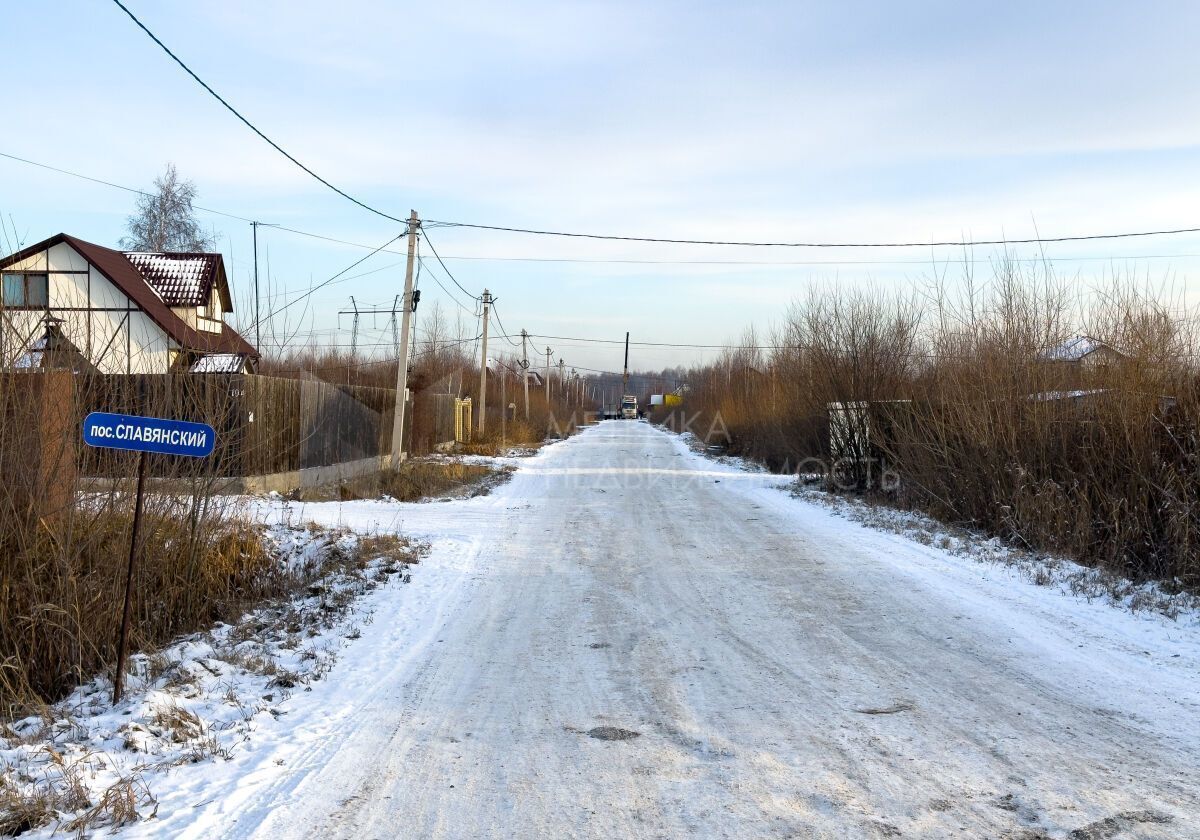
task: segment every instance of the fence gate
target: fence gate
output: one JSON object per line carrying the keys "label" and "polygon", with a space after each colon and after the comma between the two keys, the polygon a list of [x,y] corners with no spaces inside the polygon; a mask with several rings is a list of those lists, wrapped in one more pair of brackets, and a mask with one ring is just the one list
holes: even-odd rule
{"label": "fence gate", "polygon": [[470,443],[473,425],[472,418],[472,403],[471,398],[459,399],[455,398],[455,443]]}

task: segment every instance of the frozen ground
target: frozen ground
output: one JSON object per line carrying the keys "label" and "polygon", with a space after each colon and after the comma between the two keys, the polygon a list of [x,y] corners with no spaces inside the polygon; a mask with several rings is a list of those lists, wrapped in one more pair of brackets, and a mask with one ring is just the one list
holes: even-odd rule
{"label": "frozen ground", "polygon": [[703,459],[676,437],[642,423],[609,421],[523,461],[514,479],[488,496],[442,504],[261,502],[261,516],[376,531],[397,530],[433,546],[405,587],[379,587],[363,597],[373,617],[324,678],[288,699],[226,760],[180,768],[156,787],[158,817],[126,828],[125,836],[264,838],[341,837],[793,837],[1200,838],[1200,627],[1147,612],[1133,613],[1036,585],[1008,566],[979,564],[940,548],[850,522],[825,506],[779,492],[780,478]]}

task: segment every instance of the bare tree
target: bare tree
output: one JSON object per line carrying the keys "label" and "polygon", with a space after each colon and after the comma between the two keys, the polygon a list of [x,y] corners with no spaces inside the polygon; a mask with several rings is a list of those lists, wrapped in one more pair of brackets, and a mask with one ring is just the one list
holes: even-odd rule
{"label": "bare tree", "polygon": [[151,252],[200,252],[210,250],[215,244],[215,237],[204,234],[194,214],[193,204],[197,191],[194,183],[181,178],[173,164],[168,163],[163,175],[155,179],[153,193],[138,195],[137,212],[127,219],[128,236],[121,239],[120,247],[127,250]]}

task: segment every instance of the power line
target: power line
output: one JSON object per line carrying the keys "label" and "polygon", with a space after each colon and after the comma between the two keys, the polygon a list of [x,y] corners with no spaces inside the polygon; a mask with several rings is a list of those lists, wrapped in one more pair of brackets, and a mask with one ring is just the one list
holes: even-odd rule
{"label": "power line", "polygon": [[[473,317],[478,317],[479,313],[463,304],[454,293],[451,292],[440,280],[435,273],[429,270],[429,275],[434,281],[451,300],[462,309]],[[418,267],[424,266],[424,258],[418,258]]]}
{"label": "power line", "polygon": [[[322,367],[275,369],[275,372],[310,372],[397,363],[398,357],[388,357],[382,359],[351,362]],[[426,346],[415,352],[412,356],[422,356],[452,347],[479,341],[481,334],[473,337],[436,342],[432,342],[432,346]],[[303,348],[302,352],[318,349],[336,349],[392,346],[392,342],[359,342],[354,345],[343,343],[322,343],[316,346]],[[571,365],[572,369],[592,373],[619,376],[618,372],[591,368],[580,365]],[[493,357],[493,361],[503,365],[513,372],[519,373],[505,363],[498,357]],[[301,334],[310,336],[320,332],[335,332],[333,331],[311,331]]]}
{"label": "power line", "polygon": [[[760,346],[700,344],[653,342],[629,341],[630,345],[656,347],[665,347],[689,349],[787,349],[795,345],[766,345]],[[624,340],[616,340],[537,334],[530,334],[530,337],[561,341],[574,341],[590,343],[624,345]]]}
{"label": "power line", "polygon": [[492,314],[495,318],[500,331],[500,335],[508,341],[508,343],[515,347],[519,347],[522,346],[510,336],[507,330],[503,325],[497,310],[495,303],[495,298],[492,299]]}
{"label": "power line", "polygon": [[383,218],[406,224],[407,220],[393,216],[375,208],[352,196],[328,181],[298,160],[261,131],[214,90],[177,56],[150,30],[119,0],[112,0],[126,15],[193,79],[240,121],[278,152],[309,175],[331,190],[360,207]]}
{"label": "power line", "polygon": [[[381,341],[377,342],[358,342],[354,344],[342,342],[323,342],[314,346],[318,348],[345,348],[386,347],[394,347],[394,343],[390,341]],[[420,350],[418,355],[437,351],[473,342],[477,340],[479,336],[469,338],[437,343],[432,347],[425,347]]]}
{"label": "power line", "polygon": [[[837,353],[852,352],[852,348],[817,344],[791,343],[761,345],[731,344],[704,344],[630,341],[631,346],[701,350],[768,351],[793,351],[798,350]],[[968,360],[976,360],[979,356],[971,354],[930,351],[926,352],[899,352],[892,354],[899,358],[941,360],[945,359]],[[560,342],[581,342],[588,344],[624,345],[624,340],[529,334],[529,337],[553,340]],[[1200,353],[1179,354],[1184,358],[1200,358]],[[569,343],[562,346],[573,346]]]}
{"label": "power line", "polygon": [[[822,249],[847,248],[960,247],[991,245],[1038,244],[1104,240],[1169,235],[1200,232],[1200,227],[1084,235],[1017,239],[916,241],[902,242],[800,242],[693,239],[572,232],[462,222],[427,220],[432,225],[566,238],[665,244],[751,247],[817,248]],[[328,188],[360,207],[378,216],[401,223],[406,221],[371,206],[343,191],[303,164],[266,135],[218,94],[180,59],[119,0],[112,1],[179,66],[240,121],[287,159]]]}
{"label": "power line", "polygon": [[[446,255],[442,259],[453,261],[512,262],[562,264],[607,265],[636,265],[763,266],[772,267],[871,265],[928,265],[932,263],[944,265],[973,265],[985,262],[991,262],[995,259],[958,258],[889,260],[696,260],[527,257],[520,256],[508,257],[481,255]],[[1200,257],[1198,253],[1179,253],[1175,254],[1144,254],[1052,257],[1004,257],[1002,261],[1029,263],[1195,258]],[[279,228],[290,232],[360,248],[368,246],[286,228]]]}
{"label": "power line", "polygon": [[1200,228],[1186,228],[1116,233],[1018,239],[883,242],[834,242],[709,240],[602,234],[532,229],[444,221],[426,220],[426,224],[433,226],[477,229],[545,236],[599,240],[664,244],[757,247],[806,248],[823,249],[852,248],[966,247],[992,245],[1042,244],[1082,241],[1104,240],[1190,233],[1200,233]]}
{"label": "power line", "polygon": [[[448,255],[440,256],[439,262],[448,261],[517,262],[561,264],[633,265],[762,266],[770,266],[911,265],[927,265],[934,263],[956,265],[974,265],[996,259],[957,258],[892,260],[724,260],[614,259],[516,256]],[[1038,257],[1003,257],[1008,261],[1033,264],[1040,263],[1200,258],[1200,253],[1178,253],[1174,254],[1146,254]],[[137,195],[153,197],[152,193],[132,187],[4,152],[0,152],[0,157]],[[272,229],[340,245],[374,251],[374,246],[274,223]],[[248,223],[254,221],[246,217],[205,206],[193,205],[196,210]],[[403,256],[405,251],[385,249],[381,252]],[[1010,240],[1003,244],[1018,244]]]}
{"label": "power line", "polygon": [[602,370],[589,368],[578,365],[572,365],[573,369],[599,374],[615,376],[623,376],[621,372]]}
{"label": "power line", "polygon": [[438,253],[434,245],[426,232],[425,239],[434,255],[437,259],[442,268],[450,279],[468,298],[478,301],[479,297],[471,294],[454,276],[445,265],[442,259]]}
{"label": "power line", "polygon": [[[446,294],[448,298],[466,312],[474,317],[478,317],[479,313],[463,304],[441,281],[433,271],[428,272],[438,287]],[[417,258],[417,273],[416,282],[419,286],[419,281],[422,269],[425,265],[425,261],[420,255],[420,250],[422,238],[429,242],[427,237],[418,236],[416,240]],[[454,283],[458,285],[457,281],[452,277],[447,269],[447,274]],[[433,244],[428,242],[430,249],[433,250]],[[437,260],[441,263],[440,256]]]}
{"label": "power line", "polygon": [[[307,295],[313,290],[307,289],[293,289],[262,295],[262,300],[267,301],[273,301]],[[380,267],[352,275],[338,278],[336,282],[341,283],[382,272],[396,267],[404,263],[391,263]]]}
{"label": "power line", "polygon": [[[269,373],[301,373],[308,372],[312,373],[333,370],[340,370],[381,365],[389,365],[398,363],[399,357],[388,357],[380,359],[370,359],[357,362],[347,362],[331,365],[315,367],[287,368],[270,368]],[[411,358],[426,355],[445,348],[443,347],[433,347],[419,350],[409,356]],[[463,339],[446,345],[466,343],[475,339]],[[358,345],[361,346],[392,346],[391,342],[372,345]],[[321,345],[325,347],[345,347],[349,345]]]}
{"label": "power line", "polygon": [[290,307],[310,296],[320,289],[331,284],[344,274],[367,260],[384,249],[388,245],[407,235],[407,230],[392,238],[371,252],[340,271],[331,277],[308,290],[300,296],[290,301],[278,309],[268,313],[268,318],[273,318]]}
{"label": "power line", "polygon": [[[0,151],[0,157],[27,164],[39,168],[121,190],[134,194],[153,198],[154,195],[145,191],[47,164],[42,163]],[[252,224],[254,220],[226,212],[196,205],[192,205],[195,209]],[[299,231],[289,231],[294,233]]]}
{"label": "power line", "polygon": [[[1016,239],[915,241],[899,242],[862,242],[749,241],[675,238],[560,231],[463,222],[427,220],[430,225],[566,238],[663,244],[749,247],[815,248],[820,249],[853,248],[959,247],[990,245],[1043,244],[1199,233],[1200,227],[1114,233]],[[119,0],[112,1],[178,65],[241,122],[291,162],[328,188],[358,206],[380,217],[402,223],[406,221],[369,205],[337,187],[306,166],[271,139],[224,99],[177,56]]]}

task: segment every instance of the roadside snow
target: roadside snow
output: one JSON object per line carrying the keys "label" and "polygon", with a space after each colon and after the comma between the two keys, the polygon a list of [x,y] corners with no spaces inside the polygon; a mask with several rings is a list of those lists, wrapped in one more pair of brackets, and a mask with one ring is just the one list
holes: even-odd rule
{"label": "roadside snow", "polygon": [[[828,492],[790,475],[778,475],[779,487],[805,503],[818,505],[840,517],[873,530],[891,533],[922,546],[939,549],[944,555],[991,566],[1004,566],[1016,572],[1023,581],[1052,589],[1061,594],[1101,602],[1136,613],[1151,613],[1150,620],[1164,617],[1181,626],[1200,627],[1200,596],[1152,581],[1135,582],[1112,573],[1084,565],[1067,558],[1029,550],[1008,544],[998,538],[944,523],[918,512],[898,509],[852,496]],[[711,449],[692,433],[686,432],[677,437],[693,454],[734,471],[760,475],[768,472],[763,465],[745,458],[721,454],[719,448]]]}
{"label": "roadside snow", "polygon": [[156,790],[170,787],[173,768],[208,761],[223,764],[245,747],[264,720],[287,715],[286,701],[297,692],[306,692],[326,674],[342,648],[361,635],[360,627],[372,620],[372,604],[357,599],[376,588],[392,589],[410,579],[409,564],[418,562],[424,547],[392,539],[381,541],[346,531],[276,523],[263,534],[279,559],[279,570],[304,588],[297,595],[250,611],[236,625],[218,624],[205,632],[189,635],[151,655],[137,653],[130,658],[125,697],[115,708],[111,703],[112,683],[105,677],[96,678],[41,714],[15,721],[0,731],[0,786],[6,808],[0,816],[0,832],[30,830],[40,814],[52,818],[49,825],[22,835],[36,838],[63,830],[84,833],[101,828],[113,829],[156,814]]}

